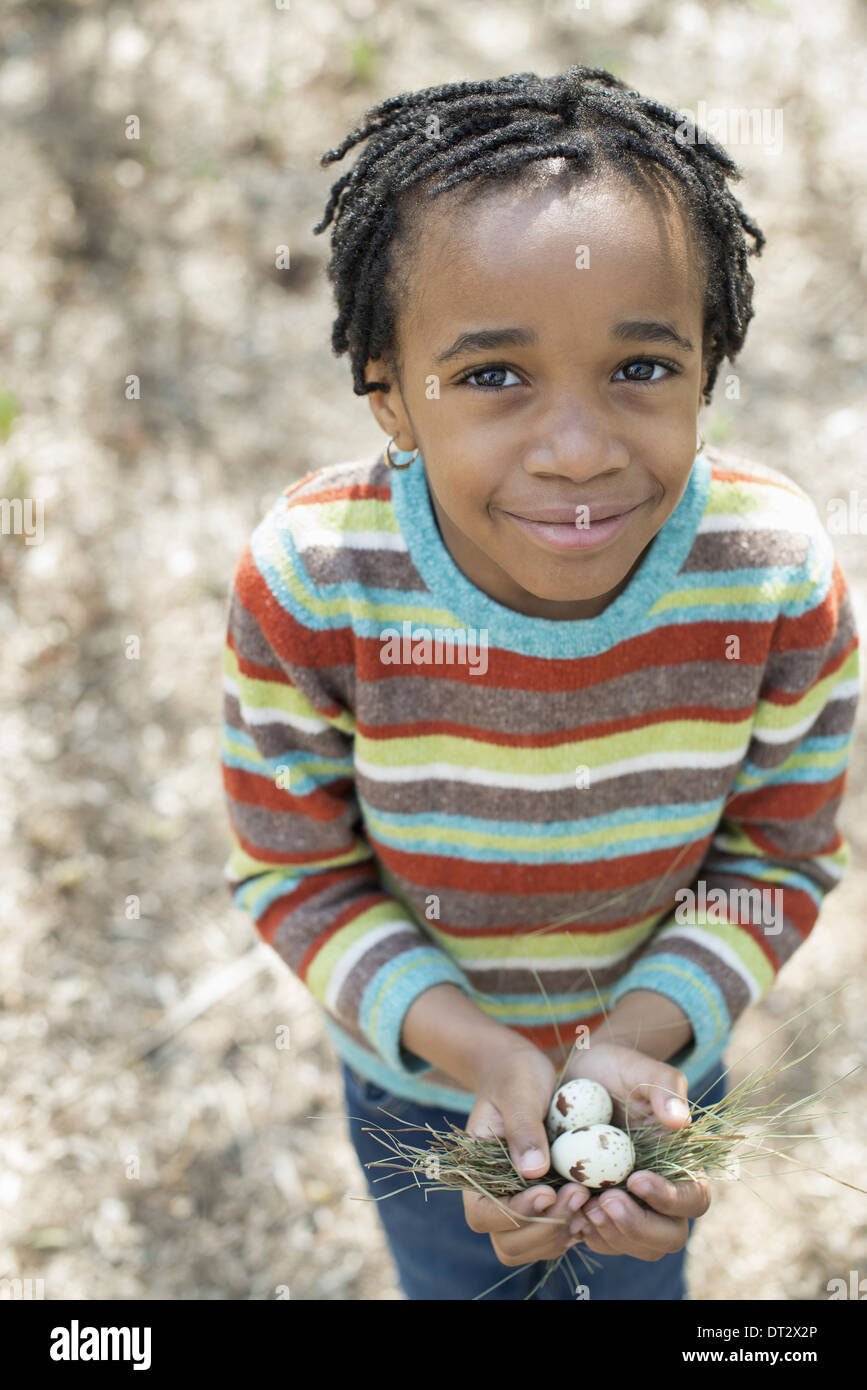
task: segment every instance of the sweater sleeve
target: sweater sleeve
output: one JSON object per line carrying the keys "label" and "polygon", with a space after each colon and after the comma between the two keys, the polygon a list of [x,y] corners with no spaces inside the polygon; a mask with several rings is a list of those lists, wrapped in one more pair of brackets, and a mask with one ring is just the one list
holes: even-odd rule
{"label": "sweater sleeve", "polygon": [[403,1019],[413,1000],[429,987],[447,981],[473,993],[458,965],[424,935],[400,902],[381,889],[376,858],[362,828],[353,772],[354,714],[338,692],[352,688],[353,642],[347,619],[333,616],[334,600],[323,601],[312,586],[288,538],[271,514],[257,529],[238,561],[230,596],[224,656],[224,711],[221,764],[233,845],[223,872],[236,905],[249,913],[257,929],[336,1022],[369,1045],[395,1070],[410,1075],[430,1070],[433,1064],[405,1049],[400,1040]]}
{"label": "sweater sleeve", "polygon": [[652,989],[676,1001],[692,1022],[693,1040],[670,1059],[694,1085],[720,1058],[734,1024],[747,1007],[765,995],[779,972],[815,926],[824,896],[836,886],[851,858],[850,846],[835,823],[847,780],[860,682],[859,644],[849,592],[826,533],[818,526],[803,573],[797,574],[776,622],[747,749],[697,877],[688,890],[674,893],[678,907],[657,926],[651,940],[613,990],[611,1005],[632,989]]}

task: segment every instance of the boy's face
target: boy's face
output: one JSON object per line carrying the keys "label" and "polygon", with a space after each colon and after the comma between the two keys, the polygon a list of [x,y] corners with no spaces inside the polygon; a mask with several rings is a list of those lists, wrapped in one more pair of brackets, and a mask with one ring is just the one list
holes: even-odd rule
{"label": "boy's face", "polygon": [[[704,380],[702,356],[703,284],[693,239],[675,203],[605,179],[569,187],[489,191],[456,214],[450,198],[434,199],[424,211],[423,234],[412,250],[409,299],[396,325],[401,384],[370,396],[374,414],[400,450],[420,448],[441,537],[460,569],[476,586],[501,603],[527,615],[560,619],[595,617],[623,590],[651,542],[684,494],[696,450],[696,423]],[[381,362],[367,364],[367,379],[395,381]],[[596,512],[626,512],[620,521],[590,526]],[[461,340],[481,332],[490,336],[482,346]],[[664,359],[664,365],[638,365],[641,359]]]}

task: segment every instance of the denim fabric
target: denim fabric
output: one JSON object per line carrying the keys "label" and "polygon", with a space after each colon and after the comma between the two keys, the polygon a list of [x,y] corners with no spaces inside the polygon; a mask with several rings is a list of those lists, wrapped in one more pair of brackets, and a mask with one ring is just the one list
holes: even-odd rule
{"label": "denim fabric", "polygon": [[[461,1193],[417,1186],[414,1179],[385,1167],[364,1168],[371,1161],[389,1158],[389,1150],[364,1127],[372,1125],[395,1132],[399,1139],[424,1148],[425,1134],[411,1130],[401,1133],[401,1126],[465,1127],[467,1116],[461,1112],[422,1105],[387,1092],[362,1078],[343,1061],[342,1072],[351,1139],[372,1195],[378,1198],[377,1209],[397,1270],[399,1282],[408,1300],[472,1300],[483,1293],[491,1300],[575,1300],[575,1284],[587,1285],[590,1300],[683,1300],[686,1296],[684,1269],[688,1247],[654,1261],[584,1252],[595,1262],[592,1271],[587,1270],[575,1246],[566,1254],[572,1277],[566,1274],[566,1260],[536,1291],[531,1292],[551,1267],[551,1261],[541,1261],[516,1269],[499,1262],[488,1235],[472,1231],[466,1223]],[[726,1091],[721,1062],[688,1093],[691,1101],[709,1105],[722,1099]]]}

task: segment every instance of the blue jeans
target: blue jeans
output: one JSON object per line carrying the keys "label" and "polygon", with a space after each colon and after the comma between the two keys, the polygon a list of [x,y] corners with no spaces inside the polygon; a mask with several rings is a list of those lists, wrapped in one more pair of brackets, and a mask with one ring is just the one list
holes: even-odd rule
{"label": "blue jeans", "polygon": [[[683,1300],[686,1295],[684,1272],[686,1247],[654,1262],[621,1255],[603,1255],[584,1249],[595,1265],[588,1271],[574,1246],[554,1273],[532,1292],[552,1266],[552,1261],[539,1261],[517,1269],[499,1262],[488,1234],[473,1232],[465,1221],[462,1194],[453,1190],[431,1190],[427,1184],[418,1187],[413,1177],[384,1167],[364,1168],[370,1161],[390,1158],[389,1150],[363,1127],[372,1125],[395,1132],[398,1138],[418,1147],[425,1147],[425,1133],[401,1131],[401,1126],[431,1125],[435,1129],[448,1129],[448,1122],[465,1129],[467,1114],[419,1104],[391,1094],[362,1078],[343,1061],[341,1065],[351,1138],[372,1196],[379,1198],[376,1208],[395,1262],[401,1287],[409,1300],[472,1300],[484,1293],[492,1300],[575,1300],[577,1283],[587,1286],[590,1300]],[[721,1063],[689,1091],[690,1100],[707,1106],[722,1099],[726,1090]],[[393,1120],[381,1112],[380,1106],[398,1118]]]}

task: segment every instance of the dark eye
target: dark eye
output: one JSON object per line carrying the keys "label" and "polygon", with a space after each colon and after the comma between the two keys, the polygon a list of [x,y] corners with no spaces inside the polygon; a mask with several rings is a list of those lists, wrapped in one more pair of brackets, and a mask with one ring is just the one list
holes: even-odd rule
{"label": "dark eye", "polygon": [[[623,379],[637,383],[651,383],[664,379],[664,374],[671,374],[678,370],[675,365],[659,359],[635,359],[617,370],[627,374]],[[654,378],[653,373],[658,368],[662,369],[663,375]]]}
{"label": "dark eye", "polygon": [[[498,366],[492,366],[473,370],[460,379],[462,383],[467,383],[480,390],[496,391],[506,389],[507,383],[502,379],[509,376],[513,377],[515,382],[519,382],[516,374],[507,368]],[[478,385],[476,379],[485,379]]]}

